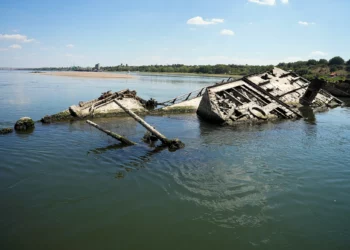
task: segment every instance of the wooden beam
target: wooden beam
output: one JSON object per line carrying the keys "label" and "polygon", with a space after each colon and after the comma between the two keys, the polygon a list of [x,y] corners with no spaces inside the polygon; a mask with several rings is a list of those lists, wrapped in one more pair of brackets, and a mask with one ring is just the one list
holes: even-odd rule
{"label": "wooden beam", "polygon": [[114,102],[120,107],[128,114],[138,122],[149,131],[159,139],[164,144],[168,146],[169,146],[169,150],[174,150],[185,147],[184,146],[184,145],[180,140],[176,139],[170,140],[168,139],[162,134],[158,131],[152,126],[145,121],[140,117],[134,113],[134,112],[127,108],[123,106],[120,102],[115,99],[114,98]]}
{"label": "wooden beam", "polygon": [[118,140],[122,143],[126,145],[135,145],[137,144],[120,135],[116,133],[110,131],[103,128],[97,124],[89,120],[85,121],[92,126],[103,132],[112,137]]}

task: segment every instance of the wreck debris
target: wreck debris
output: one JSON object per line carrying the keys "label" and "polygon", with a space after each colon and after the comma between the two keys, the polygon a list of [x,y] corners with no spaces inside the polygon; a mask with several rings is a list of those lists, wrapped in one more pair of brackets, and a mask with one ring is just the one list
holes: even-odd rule
{"label": "wreck debris", "polygon": [[305,106],[310,106],[318,93],[323,86],[324,88],[325,83],[326,82],[319,79],[316,79],[310,83],[307,89],[304,94],[300,99],[300,103]]}
{"label": "wreck debris", "polygon": [[69,109],[52,116],[45,116],[42,120],[43,123],[47,123],[64,120],[85,119],[91,117],[97,117],[120,116],[126,114],[118,103],[127,109],[140,114],[155,114],[196,112],[199,116],[210,121],[226,124],[230,124],[244,122],[253,122],[277,119],[295,119],[303,117],[298,109],[303,105],[309,105],[313,108],[319,110],[336,107],[342,105],[342,101],[336,98],[324,90],[322,85],[315,88],[314,84],[292,72],[281,70],[283,69],[275,68],[269,71],[259,74],[254,74],[246,76],[240,79],[234,79],[230,78],[214,85],[202,88],[174,98],[164,102],[158,102],[152,98],[148,101],[144,100],[137,96],[135,91],[131,91],[127,89],[116,92],[109,91],[105,92],[98,98],[87,102],[81,102],[77,105],[70,106]]}
{"label": "wreck debris", "polygon": [[13,129],[11,128],[1,128],[0,130],[0,134],[8,134],[13,132]]}
{"label": "wreck debris", "polygon": [[262,120],[270,120],[282,118],[286,119],[301,118],[302,114],[296,109],[302,105],[310,105],[313,107],[333,107],[341,105],[342,101],[334,97],[325,91],[319,86],[311,85],[310,82],[292,72],[287,72],[278,68],[272,70],[261,74],[255,74],[247,76],[237,80],[228,81],[216,84],[207,88],[198,107],[197,114],[204,119],[211,121],[229,125],[240,122],[256,122]]}
{"label": "wreck debris", "polygon": [[35,127],[34,121],[29,117],[22,117],[15,123],[14,128],[17,131],[24,131],[33,130]]}
{"label": "wreck debris", "polygon": [[135,113],[124,106],[120,102],[115,99],[114,98],[114,102],[119,106],[128,114],[132,117],[155,136],[165,145],[169,146],[169,150],[176,150],[184,147],[185,145],[180,140],[176,139],[171,140],[166,138],[166,137],[149,124],[137,115]]}
{"label": "wreck debris", "polygon": [[137,144],[120,135],[114,132],[112,132],[103,128],[97,124],[89,120],[85,121],[92,126],[103,132],[112,137],[118,140],[123,144],[128,145],[135,145]]}
{"label": "wreck debris", "polygon": [[151,144],[157,141],[158,139],[155,135],[148,131],[147,130],[142,139],[145,143],[147,143]]}
{"label": "wreck debris", "polygon": [[208,87],[203,97],[198,109],[197,114],[203,118],[222,123],[232,124],[234,122],[252,121],[272,119],[283,118],[295,118],[300,116],[297,112],[293,112],[290,108],[280,104],[269,96],[264,94],[253,88],[243,80]]}
{"label": "wreck debris", "polygon": [[124,104],[125,105],[132,109],[144,111],[145,109],[142,104],[140,98],[137,98],[136,91],[131,91],[128,89],[113,93],[110,91],[104,93],[97,99],[88,102],[82,103],[82,102],[77,105],[70,106],[69,109],[70,114],[74,117],[82,118],[87,117],[93,117],[97,114],[100,113],[123,112],[120,108],[114,104],[113,100],[118,99],[123,100]]}
{"label": "wreck debris", "polygon": [[113,102],[113,99],[119,99],[125,106],[134,111],[140,113],[145,113],[149,110],[146,109],[146,101],[137,96],[136,91],[130,91],[129,89],[125,89],[117,92],[108,91],[101,94],[101,96],[97,98],[90,101],[83,102],[79,102],[78,105],[71,105],[68,109],[53,115],[47,115],[41,119],[41,123],[48,123],[60,121],[75,120],[84,119],[92,117],[103,117],[118,116],[126,114],[120,107]]}
{"label": "wreck debris", "polygon": [[350,80],[345,80],[343,81],[338,81],[337,83],[327,82],[324,88],[327,91],[333,95],[337,96],[338,97],[350,97]]}
{"label": "wreck debris", "polygon": [[[316,88],[310,86],[311,82],[293,72],[289,72],[275,67],[274,69],[268,72],[261,74],[256,74],[244,77],[247,79],[258,87],[260,87],[275,97],[279,100],[291,106],[298,107],[305,104],[300,103],[302,98],[306,91],[309,86],[313,88],[315,96],[313,100],[310,100],[312,107],[318,107],[327,106],[328,103],[335,101],[339,106],[343,102],[323,90],[323,85],[319,87],[319,91],[315,94]],[[263,75],[267,76],[267,80],[262,79]]]}
{"label": "wreck debris", "polygon": [[156,110],[155,111],[155,112],[162,113],[177,113],[196,112],[198,108],[198,107],[203,95],[205,92],[206,87],[202,88],[183,95],[174,98],[170,100],[159,103],[158,102],[158,106],[163,106],[163,107]]}

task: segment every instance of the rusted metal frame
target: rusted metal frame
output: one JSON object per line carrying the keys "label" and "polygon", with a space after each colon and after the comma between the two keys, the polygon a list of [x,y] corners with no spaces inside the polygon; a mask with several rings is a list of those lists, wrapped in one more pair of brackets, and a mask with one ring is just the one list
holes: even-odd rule
{"label": "rusted metal frame", "polygon": [[295,92],[301,89],[308,87],[307,85],[305,86],[303,86],[299,88],[289,91],[281,95],[277,96],[279,98],[291,93]]}
{"label": "rusted metal frame", "polygon": [[92,103],[92,106],[88,107],[90,106],[85,106],[80,109],[83,110],[89,108],[91,109],[93,107],[98,106],[115,98],[118,96],[118,93],[115,93],[110,96],[104,99],[96,101],[97,102]]}
{"label": "rusted metal frame", "polygon": [[[175,104],[176,101],[179,100],[180,100],[179,102],[186,101],[187,101],[186,97],[185,99],[181,101],[181,99],[182,98],[186,96],[188,97],[194,93],[199,91],[199,90],[194,90],[196,91],[193,91],[189,93],[184,95],[178,96],[170,100],[162,102],[163,103],[159,103],[159,105],[164,105],[164,106],[168,105]],[[203,90],[207,88],[205,87],[201,89],[200,90],[200,94],[200,95],[195,96],[198,97],[201,95],[202,95]],[[192,97],[191,99],[192,99],[196,97]]]}
{"label": "rusted metal frame", "polygon": [[206,87],[204,87],[204,89],[203,87],[197,95],[197,97],[202,96],[202,93],[205,88],[206,90]]}
{"label": "rusted metal frame", "polygon": [[225,90],[223,92],[227,95],[233,100],[236,101],[242,105],[244,104],[238,99],[231,94]]}
{"label": "rusted metal frame", "polygon": [[[78,105],[83,109],[87,108],[87,106],[91,105],[93,103],[104,100],[105,99],[99,100],[98,98],[96,99],[85,102],[83,102],[80,104]],[[113,95],[120,94],[125,92],[129,90],[130,89],[126,89],[116,92],[112,93],[112,95],[107,97],[108,98],[112,96]]]}
{"label": "rusted metal frame", "polygon": [[289,73],[285,73],[279,76],[279,78],[284,78],[291,75],[293,73],[291,72],[287,72]]}
{"label": "rusted metal frame", "polygon": [[287,104],[282,101],[271,94],[267,91],[262,88],[251,81],[246,77],[241,78],[248,84],[254,88],[255,88],[261,92],[262,93],[270,97],[270,98],[283,106],[291,112],[295,114],[297,117],[302,118],[302,115],[298,112],[294,110]]}
{"label": "rusted metal frame", "polygon": [[[245,89],[247,91],[260,101],[266,105],[267,105],[272,102],[268,101],[270,100],[265,101],[260,97],[256,94],[255,94],[253,89],[250,89],[250,87],[248,84],[247,87],[243,85],[242,84],[243,89]],[[286,114],[283,113],[276,108],[277,109],[273,109],[277,112],[282,116],[285,117],[287,117]]]}
{"label": "rusted metal frame", "polygon": [[101,107],[109,104],[113,102],[114,98],[106,102],[94,107],[94,109],[97,109]]}
{"label": "rusted metal frame", "polygon": [[[229,89],[232,90],[237,94],[246,100],[250,102],[251,102],[253,101],[249,98],[245,96],[237,90],[234,88]],[[236,86],[238,87],[242,86],[240,85],[241,86]]]}
{"label": "rusted metal frame", "polygon": [[271,83],[271,80],[269,79],[264,81],[259,83],[259,86],[263,85],[267,85],[267,84]]}
{"label": "rusted metal frame", "polygon": [[332,95],[327,91],[323,89],[320,89],[319,93],[320,92],[325,94],[323,95],[327,95],[333,97],[331,98],[337,100],[340,104],[344,104],[345,103],[336,97]]}
{"label": "rusted metal frame", "polygon": [[[218,112],[220,113],[218,114],[222,117],[221,118],[225,119],[226,115],[222,112],[220,108],[221,108],[218,104],[214,103],[211,104],[216,106],[214,107],[216,107]],[[216,98],[220,100],[221,101],[225,101],[225,99],[220,96],[216,93],[215,94]]]}
{"label": "rusted metal frame", "polygon": [[252,95],[256,98],[263,103],[267,105],[268,103],[269,105],[269,100],[265,101],[267,100],[264,100],[256,94],[254,93],[253,89],[250,89],[248,84],[247,88],[245,85],[241,85],[241,87]]}

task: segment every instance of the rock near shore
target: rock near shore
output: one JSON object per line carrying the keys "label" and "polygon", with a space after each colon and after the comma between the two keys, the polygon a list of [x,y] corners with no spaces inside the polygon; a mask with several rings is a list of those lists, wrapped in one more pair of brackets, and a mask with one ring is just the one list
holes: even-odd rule
{"label": "rock near shore", "polygon": [[11,128],[1,128],[0,130],[0,134],[6,134],[14,132],[13,131],[13,129]]}
{"label": "rock near shore", "polygon": [[16,123],[14,127],[16,131],[26,131],[31,130],[35,128],[35,124],[33,120],[29,117],[21,117]]}

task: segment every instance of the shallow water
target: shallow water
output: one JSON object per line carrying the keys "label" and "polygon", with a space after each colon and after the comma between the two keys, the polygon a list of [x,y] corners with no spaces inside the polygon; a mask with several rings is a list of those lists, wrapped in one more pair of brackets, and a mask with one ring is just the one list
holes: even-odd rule
{"label": "shallow water", "polygon": [[[83,122],[63,123],[47,125],[37,124],[32,134],[13,134],[0,136],[0,235],[1,249],[234,249],[349,249],[350,245],[350,142],[350,107],[345,107],[318,114],[310,113],[307,119],[232,128],[215,126],[199,120],[195,114],[163,116],[149,116],[144,119],[170,138],[177,137],[187,144],[184,149],[174,152],[152,148],[140,142],[145,130],[131,118],[96,119],[96,123],[136,141],[138,145],[130,147],[120,147],[115,141]],[[146,99],[150,97],[163,101],[210,84],[221,79],[202,77],[156,76],[143,76],[130,80],[109,80],[83,79],[34,75],[27,72],[12,72],[0,71],[0,127],[11,126],[21,116],[30,116],[36,120],[47,114],[58,112],[77,102],[94,98],[101,92],[111,89],[115,91],[127,88],[136,89],[141,97]]]}

